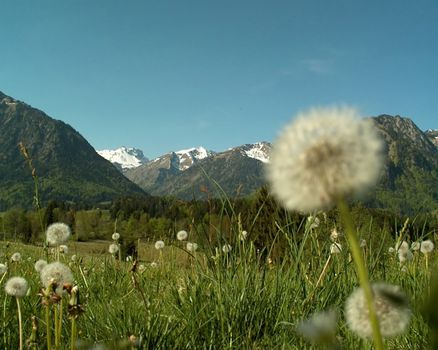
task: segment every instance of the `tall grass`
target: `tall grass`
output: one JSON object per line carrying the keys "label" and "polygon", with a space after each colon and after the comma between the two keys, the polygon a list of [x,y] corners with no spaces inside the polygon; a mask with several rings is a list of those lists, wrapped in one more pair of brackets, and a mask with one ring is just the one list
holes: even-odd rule
{"label": "tall grass", "polygon": [[[330,229],[337,223],[321,217],[321,224],[316,228],[311,228],[303,221],[299,226],[289,221],[278,227],[277,235],[271,245],[260,250],[253,243],[250,232],[245,240],[239,240],[241,228],[237,213],[223,213],[232,216],[232,225],[226,229],[220,226],[203,230],[189,233],[189,240],[196,240],[201,247],[194,253],[187,252],[179,241],[167,243],[157,267],[150,263],[159,259],[159,252],[149,247],[141,248],[140,260],[134,268],[132,262],[122,262],[109,254],[79,255],[75,262],[70,262],[70,255],[60,257],[63,262],[70,263],[85,311],[76,319],[77,341],[71,339],[71,321],[65,307],[62,321],[61,348],[89,349],[96,344],[105,344],[106,348],[179,349],[313,349],[296,331],[297,324],[315,312],[335,308],[341,315],[337,330],[337,336],[343,349],[372,349],[372,343],[361,339],[349,331],[342,316],[345,299],[357,285],[357,276],[343,236],[339,240],[344,248],[340,254],[330,256]],[[366,245],[362,248],[372,281],[384,281],[401,286],[411,301],[413,315],[409,331],[404,335],[384,341],[386,349],[426,349],[429,345],[429,329],[421,313],[424,302],[429,298],[431,272],[437,267],[436,253],[430,256],[427,271],[422,253],[415,251],[413,260],[401,266],[395,253],[388,253],[388,247],[395,245],[395,240],[385,232],[371,232],[368,225],[357,234],[366,240]],[[8,262],[8,270],[2,284],[11,276],[20,275],[29,280],[30,294],[22,299],[23,329],[26,339],[32,336],[32,316],[36,316],[36,349],[46,349],[45,313],[38,293],[41,288],[39,276],[34,269],[34,262],[45,256],[43,248],[2,242],[0,262]],[[15,300],[5,294],[3,287],[0,292],[0,348],[9,349],[17,348],[19,340]],[[21,252],[23,259],[19,262],[9,263],[10,255],[16,251]],[[282,255],[274,257],[273,252],[278,244],[282,244]],[[223,244],[230,244],[232,248],[227,254],[222,251]],[[142,263],[146,268],[138,269]],[[64,296],[66,306],[68,297]]]}

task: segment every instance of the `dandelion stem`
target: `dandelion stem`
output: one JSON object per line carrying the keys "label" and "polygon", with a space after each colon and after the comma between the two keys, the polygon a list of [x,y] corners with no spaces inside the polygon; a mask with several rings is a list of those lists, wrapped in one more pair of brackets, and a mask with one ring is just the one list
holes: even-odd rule
{"label": "dandelion stem", "polygon": [[50,312],[50,307],[48,303],[45,307],[45,312],[46,330],[47,348],[47,349],[51,350],[52,349],[51,342],[51,331]]}
{"label": "dandelion stem", "polygon": [[22,350],[23,348],[23,336],[22,323],[22,319],[20,302],[19,297],[16,297],[17,307],[18,314],[19,330],[19,349]]}
{"label": "dandelion stem", "polygon": [[71,326],[71,350],[76,350],[76,317],[74,316],[72,317]]}
{"label": "dandelion stem", "polygon": [[373,338],[376,350],[384,350],[383,342],[373,299],[373,293],[369,281],[368,274],[357,236],[354,227],[351,215],[345,200],[341,198],[338,202],[338,206],[342,220],[345,226],[346,236],[347,237],[351,252],[356,268],[358,275],[360,284],[363,290],[368,306],[369,316],[373,334]]}

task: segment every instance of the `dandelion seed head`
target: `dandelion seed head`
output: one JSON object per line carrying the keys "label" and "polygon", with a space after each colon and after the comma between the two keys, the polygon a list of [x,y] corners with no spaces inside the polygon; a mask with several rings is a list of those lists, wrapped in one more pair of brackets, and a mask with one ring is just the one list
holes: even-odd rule
{"label": "dandelion seed head", "polygon": [[359,119],[359,114],[355,109],[346,107],[342,108],[330,107],[332,108],[315,108],[305,113],[301,113],[284,130],[274,145],[271,153],[270,162],[267,167],[267,176],[271,186],[271,191],[287,209],[308,212],[331,207],[339,197],[352,195],[359,196],[363,193],[379,179],[382,161],[381,153],[382,143],[371,120]]}
{"label": "dandelion seed head", "polygon": [[222,251],[226,254],[230,252],[232,249],[231,245],[227,244],[224,244],[222,247]]}
{"label": "dandelion seed head", "polygon": [[157,268],[158,267],[158,263],[156,262],[151,262],[150,266],[153,268]]}
{"label": "dandelion seed head", "polygon": [[335,228],[333,228],[330,235],[330,238],[333,242],[338,240],[341,235],[341,233]]}
{"label": "dandelion seed head", "polygon": [[408,249],[409,250],[400,250],[399,248],[398,253],[398,257],[400,262],[403,263],[409,261],[411,261],[413,258],[413,256],[412,252]]}
{"label": "dandelion seed head", "polygon": [[47,264],[42,270],[40,274],[42,284],[46,288],[52,283],[56,283],[57,286],[56,291],[57,294],[61,294],[63,291],[63,283],[73,283],[74,278],[71,271],[69,267],[59,262],[52,262],[54,263]]}
{"label": "dandelion seed head", "polygon": [[180,230],[177,234],[177,238],[179,241],[183,241],[187,239],[188,238],[188,234],[187,231],[183,230]]}
{"label": "dandelion seed head", "polygon": [[112,239],[115,241],[118,241],[120,238],[120,234],[118,232],[114,232],[112,235]]}
{"label": "dandelion seed head", "polygon": [[396,244],[395,251],[396,249],[399,253],[400,251],[403,252],[407,252],[409,249],[409,243],[407,241],[403,241],[400,243]]}
{"label": "dandelion seed head", "polygon": [[18,262],[22,260],[22,258],[21,253],[17,252],[16,252],[12,254],[11,259],[12,262]]}
{"label": "dandelion seed head", "polygon": [[155,242],[155,249],[160,250],[164,248],[165,246],[165,245],[164,241],[160,240],[159,240]]}
{"label": "dandelion seed head", "polygon": [[108,250],[110,254],[115,254],[119,251],[119,247],[118,244],[114,243],[112,243],[111,245],[110,243]]}
{"label": "dandelion seed head", "polygon": [[239,238],[241,241],[245,241],[247,237],[248,234],[247,231],[244,230],[240,232],[239,237]]}
{"label": "dandelion seed head", "polygon": [[67,254],[68,254],[68,250],[69,250],[67,245],[60,245],[59,248],[60,253]]}
{"label": "dandelion seed head", "polygon": [[418,251],[420,248],[420,242],[413,242],[411,245],[411,249],[414,251]]}
{"label": "dandelion seed head", "polygon": [[330,247],[330,254],[340,254],[342,251],[342,245],[339,243],[332,243]]}
{"label": "dandelion seed head", "polygon": [[424,254],[428,254],[432,252],[434,248],[434,243],[430,240],[426,240],[421,242],[420,251]]}
{"label": "dandelion seed head", "polygon": [[54,246],[58,246],[67,241],[71,235],[71,231],[68,225],[61,223],[57,222],[59,223],[54,223],[49,226],[46,231],[46,240],[49,245]]}
{"label": "dandelion seed head", "polygon": [[39,259],[39,260],[35,262],[34,269],[35,267],[36,272],[41,273],[42,269],[47,265],[47,261],[42,259]]}
{"label": "dandelion seed head", "polygon": [[0,275],[2,275],[7,272],[8,268],[7,265],[0,263]]}
{"label": "dandelion seed head", "polygon": [[198,244],[196,243],[191,242],[187,242],[186,247],[187,251],[194,253],[198,248]]}
{"label": "dandelion seed head", "polygon": [[360,246],[361,248],[365,248],[366,246],[366,240],[365,239],[361,239],[360,242]]}
{"label": "dandelion seed head", "polygon": [[314,314],[308,319],[300,322],[297,327],[297,330],[304,338],[313,343],[322,344],[331,344],[336,341],[335,337],[338,319],[337,311],[331,310],[329,311],[319,312]]}
{"label": "dandelion seed head", "polygon": [[5,287],[5,292],[9,295],[17,297],[21,297],[25,296],[29,288],[28,286],[28,282],[24,278],[20,277],[12,277],[6,282]]}
{"label": "dandelion seed head", "polygon": [[307,224],[309,229],[314,229],[318,227],[320,223],[320,219],[318,217],[312,216],[308,216],[307,219]]}
{"label": "dandelion seed head", "polygon": [[389,253],[394,253],[395,252],[395,248],[393,247],[389,247],[388,250]]}
{"label": "dandelion seed head", "polygon": [[[381,332],[383,337],[388,338],[404,333],[407,329],[411,318],[411,313],[407,298],[398,286],[382,283],[377,283],[372,285],[374,297],[374,303]],[[369,317],[368,307],[364,293],[361,288],[357,288],[348,298],[345,305],[345,315],[347,323],[350,329],[362,338],[371,338],[373,333]]]}

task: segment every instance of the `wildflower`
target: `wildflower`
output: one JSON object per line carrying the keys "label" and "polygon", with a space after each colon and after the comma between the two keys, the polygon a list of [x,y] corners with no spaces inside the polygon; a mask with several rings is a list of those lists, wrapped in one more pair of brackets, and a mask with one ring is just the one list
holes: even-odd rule
{"label": "wildflower", "polygon": [[67,254],[68,252],[68,246],[66,245],[60,245],[59,247],[59,251],[64,254]]}
{"label": "wildflower", "polygon": [[53,246],[57,246],[67,241],[69,238],[71,234],[71,230],[70,230],[69,226],[63,223],[53,223],[47,228],[46,233],[46,239],[48,244]]}
{"label": "wildflower", "polygon": [[61,294],[63,290],[63,284],[68,283],[73,283],[73,276],[71,270],[65,265],[59,262],[52,262],[54,263],[47,264],[42,270],[40,274],[42,284],[46,288],[51,284],[56,284],[56,290],[57,294]]}
{"label": "wildflower", "polygon": [[282,133],[273,147],[267,173],[273,193],[283,204],[288,209],[308,212],[329,207],[340,197],[364,193],[368,187],[376,182],[380,173],[382,144],[371,121],[359,119],[358,112],[352,108],[332,108],[315,108],[305,113],[300,114]]}
{"label": "wildflower", "polygon": [[398,257],[400,262],[403,263],[407,261],[411,261],[413,259],[413,255],[411,251],[409,249],[407,250],[403,250],[399,249],[398,252]]}
{"label": "wildflower", "polygon": [[188,237],[188,233],[184,230],[182,230],[177,233],[177,238],[179,241],[183,241],[187,239]]}
{"label": "wildflower", "polygon": [[5,287],[5,292],[9,295],[17,297],[21,297],[25,296],[29,288],[28,286],[28,282],[24,278],[20,277],[12,277],[6,282]]}
{"label": "wildflower", "polygon": [[248,234],[247,231],[243,230],[244,231],[240,232],[239,238],[241,241],[245,241],[247,237]]}
{"label": "wildflower", "polygon": [[46,261],[42,259],[41,259],[37,261],[36,260],[34,267],[37,272],[40,273],[45,266],[47,265],[47,261]]}
{"label": "wildflower", "polygon": [[187,252],[188,251],[194,253],[198,248],[198,244],[196,243],[188,242],[186,245]]}
{"label": "wildflower", "polygon": [[420,250],[420,242],[413,242],[411,245],[411,247],[412,251],[416,251]]}
{"label": "wildflower", "polygon": [[[376,283],[371,286],[374,294],[374,303],[381,332],[383,337],[392,337],[403,333],[407,328],[409,324],[411,316],[411,312],[409,307],[407,298],[398,286],[382,283]],[[347,324],[351,330],[363,338],[372,338],[372,329],[370,321],[368,308],[364,293],[361,288],[357,288],[348,298],[345,305],[345,315]]]}
{"label": "wildflower", "polygon": [[230,252],[232,249],[231,245],[227,244],[224,244],[222,247],[222,251],[226,254]]}
{"label": "wildflower", "polygon": [[111,244],[110,244],[108,249],[109,253],[114,254],[115,254],[119,251],[119,247],[118,244],[113,243]]}
{"label": "wildflower", "polygon": [[424,254],[428,254],[432,252],[434,248],[434,243],[430,240],[426,240],[421,242],[420,251]]}
{"label": "wildflower", "polygon": [[120,238],[120,234],[118,232],[114,232],[112,235],[112,239],[115,241],[118,241]]}
{"label": "wildflower", "polygon": [[16,252],[12,254],[11,259],[12,262],[17,262],[21,261],[22,258],[20,253],[18,252]]}
{"label": "wildflower", "polygon": [[164,248],[165,246],[165,245],[164,241],[160,240],[159,240],[155,242],[155,249],[160,250]]}
{"label": "wildflower", "polygon": [[307,223],[309,230],[314,229],[318,227],[320,223],[319,217],[309,216],[307,218]]}
{"label": "wildflower", "polygon": [[6,273],[8,269],[7,266],[7,265],[0,263],[0,275],[2,275]]}
{"label": "wildflower", "polygon": [[332,243],[330,247],[330,254],[338,254],[342,252],[342,245],[339,243]]}
{"label": "wildflower", "polygon": [[308,319],[300,322],[297,327],[297,331],[305,338],[309,341],[313,343],[326,345],[330,344],[334,344],[337,342],[336,337],[337,320],[338,316],[336,311],[330,310],[331,311],[319,312],[314,314]]}
{"label": "wildflower", "polygon": [[339,238],[342,234],[339,232],[338,232],[336,228],[333,228],[330,235],[330,238],[333,242],[339,239]]}

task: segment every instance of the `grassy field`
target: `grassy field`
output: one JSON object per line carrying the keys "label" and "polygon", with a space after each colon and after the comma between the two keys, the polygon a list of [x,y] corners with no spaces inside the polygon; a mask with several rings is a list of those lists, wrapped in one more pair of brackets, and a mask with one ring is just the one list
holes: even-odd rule
{"label": "grassy field", "polygon": [[[59,261],[71,267],[84,312],[75,318],[76,336],[72,343],[72,318],[67,309],[69,295],[63,295],[62,302],[49,306],[52,343],[55,337],[55,318],[62,319],[58,326],[60,343],[57,348],[68,349],[296,349],[318,348],[306,341],[297,331],[298,323],[319,311],[333,309],[338,313],[336,336],[342,349],[372,349],[372,342],[360,338],[348,329],[344,317],[344,301],[358,285],[356,273],[347,248],[347,243],[342,235],[337,240],[341,247],[340,253],[331,253],[330,231],[322,224],[315,228],[308,227],[300,232],[289,232],[287,226],[278,230],[286,246],[283,255],[271,261],[271,247],[259,250],[254,246],[250,234],[243,240],[238,239],[239,232],[235,232],[235,239],[230,243],[231,250],[225,253],[221,247],[226,243],[219,235],[214,243],[200,242],[198,251],[192,253],[185,250],[185,242],[167,242],[163,250],[156,250],[152,243],[138,242],[138,263],[120,261],[108,252],[110,241],[68,242],[69,253],[59,255]],[[397,242],[385,232],[364,232],[358,234],[364,239],[362,247],[372,281],[383,281],[400,286],[409,299],[412,312],[410,327],[405,334],[384,341],[386,349],[426,349],[430,347],[431,332],[421,312],[430,292],[431,272],[436,270],[436,254],[432,253],[427,257],[419,251],[412,250],[412,260],[401,263],[396,252],[387,252]],[[12,276],[23,276],[28,282],[31,290],[21,300],[24,340],[35,339],[29,346],[34,349],[47,349],[47,310],[38,294],[42,288],[39,274],[35,271],[34,264],[38,259],[53,261],[58,259],[57,254],[38,247],[3,241],[0,245],[0,263],[7,263],[8,270],[1,278],[2,286]],[[19,339],[17,305],[14,298],[6,294],[3,286],[0,292],[0,349],[18,349]],[[21,261],[11,262],[11,255],[20,251]]]}

